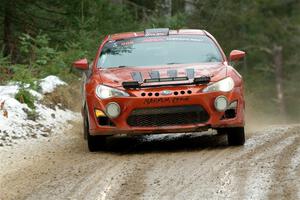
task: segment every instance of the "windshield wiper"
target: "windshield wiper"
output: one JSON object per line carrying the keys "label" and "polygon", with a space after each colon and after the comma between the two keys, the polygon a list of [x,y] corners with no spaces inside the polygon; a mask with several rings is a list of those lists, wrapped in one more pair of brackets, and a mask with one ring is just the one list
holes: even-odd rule
{"label": "windshield wiper", "polygon": [[167,65],[180,64],[181,64],[183,63],[171,62],[169,63],[167,63]]}
{"label": "windshield wiper", "polygon": [[133,66],[119,65],[121,66],[109,67],[108,68],[108,69],[119,68],[124,68],[131,67],[135,67]]}

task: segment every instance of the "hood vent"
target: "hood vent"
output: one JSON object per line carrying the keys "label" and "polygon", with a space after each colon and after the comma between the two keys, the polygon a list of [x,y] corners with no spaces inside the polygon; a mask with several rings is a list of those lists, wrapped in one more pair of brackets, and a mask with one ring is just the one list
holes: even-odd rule
{"label": "hood vent", "polygon": [[149,72],[149,75],[151,79],[156,79],[160,78],[160,74],[159,71],[153,71]]}
{"label": "hood vent", "polygon": [[172,78],[177,77],[177,70],[168,70],[167,73],[168,76]]}
{"label": "hood vent", "polygon": [[139,82],[143,82],[143,78],[141,72],[131,72],[132,79],[135,81]]}
{"label": "hood vent", "polygon": [[192,68],[188,68],[190,69],[186,69],[186,74],[189,79],[193,79],[194,78],[195,70]]}

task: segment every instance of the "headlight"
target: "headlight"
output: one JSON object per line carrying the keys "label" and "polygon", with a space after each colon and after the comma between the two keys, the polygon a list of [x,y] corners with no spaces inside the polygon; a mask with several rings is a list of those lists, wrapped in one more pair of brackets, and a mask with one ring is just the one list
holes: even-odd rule
{"label": "headlight", "polygon": [[104,99],[110,98],[113,97],[122,97],[127,96],[125,97],[129,96],[129,94],[123,91],[117,89],[102,85],[98,85],[96,89],[96,94],[99,98]]}
{"label": "headlight", "polygon": [[234,86],[234,82],[232,78],[230,77],[228,77],[224,79],[212,84],[207,86],[207,87],[203,89],[203,92],[211,92],[215,91],[228,92],[232,90]]}

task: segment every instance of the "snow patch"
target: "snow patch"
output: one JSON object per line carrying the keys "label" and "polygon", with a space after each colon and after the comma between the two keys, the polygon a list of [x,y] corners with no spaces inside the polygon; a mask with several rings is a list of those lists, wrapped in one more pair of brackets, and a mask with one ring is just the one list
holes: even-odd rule
{"label": "snow patch", "polygon": [[53,92],[57,86],[66,85],[66,83],[58,78],[59,77],[53,76],[49,76],[45,78],[40,80],[39,87],[40,85],[41,91],[44,94]]}
{"label": "snow patch", "polygon": [[0,99],[1,97],[3,98],[4,96],[11,97],[13,98],[18,91],[19,90],[19,86],[17,85],[9,85],[5,86],[0,86]]}
{"label": "snow patch", "polygon": [[35,91],[36,90],[29,89],[30,94],[36,98],[38,100],[42,100],[43,96],[43,95]]}
{"label": "snow patch", "polygon": [[[11,145],[17,142],[18,139],[22,139],[37,138],[41,136],[47,137],[54,133],[63,129],[70,128],[71,126],[69,122],[79,119],[80,114],[69,110],[63,110],[57,107],[53,109],[47,107],[41,104],[40,101],[44,96],[40,93],[30,89],[28,89],[31,94],[36,97],[37,101],[35,103],[35,112],[31,109],[25,104],[18,101],[14,98],[15,94],[19,91],[20,87],[18,83],[14,83],[17,85],[10,84],[5,86],[0,86],[0,146],[4,146]],[[53,76],[49,76],[41,80],[41,86],[43,93],[47,93],[54,90],[58,85],[66,85],[66,83],[62,81],[57,77]]]}

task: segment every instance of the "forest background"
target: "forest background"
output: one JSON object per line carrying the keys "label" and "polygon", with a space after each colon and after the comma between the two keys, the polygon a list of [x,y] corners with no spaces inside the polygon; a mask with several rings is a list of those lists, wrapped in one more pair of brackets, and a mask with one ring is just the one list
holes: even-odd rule
{"label": "forest background", "polygon": [[299,122],[300,114],[300,0],[254,0],[250,1],[240,0],[110,0],[2,0],[0,11],[0,85],[6,84],[11,81],[16,81],[30,84],[30,87],[35,88],[37,80],[48,75],[56,75],[70,83],[77,81],[80,74],[72,69],[72,62],[78,59],[86,57],[91,61],[95,55],[99,45],[106,34],[131,31],[141,31],[147,28],[168,27],[173,29],[188,28],[205,29],[215,36],[228,56],[232,49],[239,49],[247,52],[247,57],[242,61],[233,65],[244,76],[247,106],[246,112],[250,118],[270,122]]}

